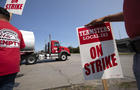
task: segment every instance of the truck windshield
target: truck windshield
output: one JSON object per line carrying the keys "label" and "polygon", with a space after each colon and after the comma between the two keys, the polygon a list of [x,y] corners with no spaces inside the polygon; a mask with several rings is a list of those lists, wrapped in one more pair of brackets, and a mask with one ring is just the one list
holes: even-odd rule
{"label": "truck windshield", "polygon": [[55,42],[54,45],[55,46],[59,47],[61,45],[57,42]]}

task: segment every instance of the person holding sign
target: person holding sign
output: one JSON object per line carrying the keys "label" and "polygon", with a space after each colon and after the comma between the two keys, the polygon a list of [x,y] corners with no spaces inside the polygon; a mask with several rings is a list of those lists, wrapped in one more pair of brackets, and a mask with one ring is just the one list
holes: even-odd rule
{"label": "person holding sign", "polygon": [[125,22],[125,25],[128,36],[132,39],[132,41],[131,45],[134,50],[137,53],[134,56],[134,61],[133,68],[134,74],[136,78],[138,89],[139,90],[140,90],[140,14],[139,9],[140,1],[134,0],[124,0],[123,12],[122,12],[115,14],[99,18],[100,19],[96,19],[90,22],[89,24],[85,25],[86,27],[93,26],[97,24],[103,23],[106,22],[123,21]]}
{"label": "person holding sign", "polygon": [[24,43],[22,35],[20,31],[9,23],[10,17],[10,13],[5,9],[1,7],[0,8],[0,90],[13,90],[15,79],[16,76],[19,71],[20,63],[20,49],[24,48],[25,47],[25,43]]}

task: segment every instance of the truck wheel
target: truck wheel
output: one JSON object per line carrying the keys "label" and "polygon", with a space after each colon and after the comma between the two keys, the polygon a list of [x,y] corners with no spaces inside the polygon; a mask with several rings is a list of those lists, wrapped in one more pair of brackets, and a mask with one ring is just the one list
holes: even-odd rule
{"label": "truck wheel", "polygon": [[64,61],[67,60],[67,54],[63,54],[60,56],[60,60]]}
{"label": "truck wheel", "polygon": [[37,59],[35,55],[31,55],[27,57],[26,62],[27,65],[35,64],[37,61]]}

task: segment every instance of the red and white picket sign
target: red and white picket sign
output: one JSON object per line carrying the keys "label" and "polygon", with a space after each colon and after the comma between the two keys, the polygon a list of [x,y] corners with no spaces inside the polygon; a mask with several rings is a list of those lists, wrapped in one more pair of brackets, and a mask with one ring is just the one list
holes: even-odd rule
{"label": "red and white picket sign", "polygon": [[11,13],[15,14],[22,15],[22,14],[26,0],[7,0],[7,1],[4,7],[6,9]]}
{"label": "red and white picket sign", "polygon": [[82,65],[84,76],[86,80],[101,79],[118,78],[123,78],[123,76],[120,62],[118,53],[115,42],[114,38],[112,34],[112,29],[110,25],[110,23],[106,23],[98,25],[97,25],[93,27],[85,27],[77,28],[77,32],[79,41],[80,53],[81,55]]}

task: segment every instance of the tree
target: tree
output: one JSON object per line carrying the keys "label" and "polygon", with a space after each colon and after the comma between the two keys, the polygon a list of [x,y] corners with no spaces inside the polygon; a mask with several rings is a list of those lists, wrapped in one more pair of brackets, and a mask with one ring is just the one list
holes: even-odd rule
{"label": "tree", "polygon": [[68,47],[71,53],[80,53],[79,50],[79,46],[75,48],[71,46]]}

